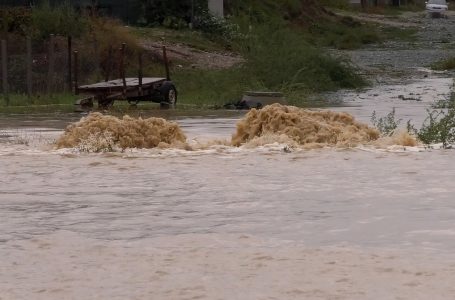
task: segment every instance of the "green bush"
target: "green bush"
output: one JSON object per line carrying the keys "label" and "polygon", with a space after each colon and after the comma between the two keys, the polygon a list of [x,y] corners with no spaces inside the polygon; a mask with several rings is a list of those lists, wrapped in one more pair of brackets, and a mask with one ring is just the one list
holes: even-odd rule
{"label": "green bush", "polygon": [[383,135],[388,136],[392,136],[398,127],[402,120],[400,119],[397,120],[395,114],[395,108],[393,108],[392,112],[391,112],[384,117],[380,117],[378,118],[376,114],[376,111],[374,111],[371,117],[371,121],[374,127],[375,126]]}
{"label": "green bush", "polygon": [[207,10],[196,17],[194,27],[208,36],[211,40],[216,40],[227,43],[230,43],[235,40],[239,41],[242,37],[240,30],[238,25],[232,22],[225,18],[221,18],[211,15]]}
{"label": "green bush", "polygon": [[342,62],[333,58],[320,49],[309,44],[302,33],[288,28],[270,26],[266,25],[257,29],[255,33],[251,38],[249,44],[249,50],[245,54],[248,60],[247,67],[253,71],[261,83],[273,89],[282,89],[285,87],[292,90],[294,88],[303,88],[313,91],[334,90],[338,88],[355,88],[361,86],[365,83],[355,72],[353,68],[346,62]]}
{"label": "green bush", "polygon": [[301,33],[288,28],[271,25],[257,25],[252,30],[247,39],[237,46],[242,55],[246,58],[246,62],[240,66],[225,70],[202,71],[198,70],[179,71],[174,77],[185,100],[200,104],[221,104],[239,100],[243,92],[247,90],[279,91],[284,92],[287,97],[292,97],[292,104],[303,105],[307,103],[307,99],[303,98],[310,93],[329,90],[335,90],[339,88],[355,88],[365,85],[364,81],[347,62],[341,62],[325,53],[319,48],[313,46],[305,41],[305,36]]}
{"label": "green bush", "polygon": [[455,107],[452,107],[447,110],[436,110],[428,111],[428,116],[424,123],[419,131],[415,131],[419,139],[424,143],[428,145],[434,143],[443,143],[443,148],[447,148],[451,146],[455,143]]}
{"label": "green bush", "polygon": [[45,39],[51,34],[56,34],[65,36],[69,35],[77,37],[85,33],[88,29],[89,21],[75,11],[70,3],[68,2],[52,7],[47,0],[43,2],[43,3],[32,10],[32,17],[31,28],[30,28],[36,37]]}
{"label": "green bush", "polygon": [[32,21],[31,14],[31,10],[24,8],[6,8],[2,7],[0,10],[0,32],[12,33],[16,34],[25,35],[29,32],[31,25]]}

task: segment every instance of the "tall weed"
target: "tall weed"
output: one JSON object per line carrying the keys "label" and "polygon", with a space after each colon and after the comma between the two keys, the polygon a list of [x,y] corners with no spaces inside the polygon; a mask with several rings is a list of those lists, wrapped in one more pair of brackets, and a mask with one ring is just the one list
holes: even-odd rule
{"label": "tall weed", "polygon": [[394,107],[393,110],[384,117],[380,117],[378,118],[376,114],[376,111],[374,111],[371,117],[371,121],[374,127],[375,126],[383,135],[387,136],[391,136],[393,135],[400,124],[402,120],[400,119],[396,119],[396,112]]}
{"label": "tall weed", "polygon": [[455,142],[455,107],[452,107],[447,110],[428,110],[428,116],[421,128],[421,129],[415,132],[419,139],[424,143],[428,145],[434,143],[442,143],[443,148],[448,148],[452,146]]}

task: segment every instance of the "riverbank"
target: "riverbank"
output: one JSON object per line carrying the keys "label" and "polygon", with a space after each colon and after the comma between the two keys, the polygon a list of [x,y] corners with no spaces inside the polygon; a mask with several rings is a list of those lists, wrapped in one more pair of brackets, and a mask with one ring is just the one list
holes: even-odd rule
{"label": "riverbank", "polygon": [[[144,52],[144,76],[164,76],[164,69],[161,64],[161,46],[167,46],[171,62],[171,76],[179,92],[179,103],[199,108],[220,107],[227,103],[234,103],[240,100],[246,90],[282,91],[292,105],[311,107],[322,105],[313,101],[313,95],[326,91],[364,87],[367,83],[348,59],[339,59],[331,54],[329,49],[354,49],[391,40],[409,40],[413,34],[412,30],[395,27],[379,29],[369,23],[356,20],[350,16],[337,16],[317,5],[318,18],[308,13],[307,9],[296,9],[291,19],[273,10],[267,10],[262,3],[257,9],[269,17],[269,22],[257,16],[247,16],[241,9],[214,28],[222,32],[191,31],[186,29],[144,28],[125,27],[111,20],[97,19],[87,19],[79,31],[80,38],[73,42],[82,55],[79,60],[83,74],[79,75],[80,84],[101,80],[106,73],[109,47],[117,48],[116,41],[128,41],[125,59],[127,76],[137,76],[137,52]],[[74,97],[63,93],[61,99],[46,95],[45,91],[39,96],[29,97],[12,93],[10,105],[72,104]],[[14,66],[11,83],[13,92],[24,89],[24,80],[20,80],[26,72],[21,65],[21,55],[14,55]],[[36,61],[43,69],[39,75],[43,82],[38,89],[51,90],[57,87],[45,86],[50,77],[45,67],[46,61],[41,58],[46,55],[45,50]],[[19,34],[12,33],[13,47],[24,48]],[[54,12],[47,7],[37,11],[38,15],[51,13],[56,19],[61,12]],[[66,72],[56,76],[61,82],[59,89],[65,85]],[[7,102],[0,97],[0,111]],[[111,27],[115,29],[106,36],[102,33]],[[46,44],[46,40],[38,40],[40,44]],[[60,40],[59,48],[66,47]],[[49,33],[43,28],[42,36]],[[101,62],[101,69],[95,69]]]}

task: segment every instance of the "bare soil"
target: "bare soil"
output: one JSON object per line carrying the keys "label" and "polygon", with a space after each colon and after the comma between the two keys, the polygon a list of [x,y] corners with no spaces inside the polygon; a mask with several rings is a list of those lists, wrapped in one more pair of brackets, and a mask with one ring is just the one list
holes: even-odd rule
{"label": "bare soil", "polygon": [[231,52],[210,52],[199,50],[184,44],[167,43],[149,40],[145,40],[141,43],[144,49],[151,51],[157,55],[161,55],[161,50],[164,45],[167,49],[168,57],[172,63],[182,66],[189,66],[193,68],[206,69],[224,69],[232,67],[245,61],[241,56]]}

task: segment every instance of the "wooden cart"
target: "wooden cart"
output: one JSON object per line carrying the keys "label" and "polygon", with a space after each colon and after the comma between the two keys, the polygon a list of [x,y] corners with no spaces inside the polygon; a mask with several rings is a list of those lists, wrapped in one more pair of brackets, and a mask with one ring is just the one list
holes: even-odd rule
{"label": "wooden cart", "polygon": [[105,81],[93,84],[78,86],[77,73],[77,50],[74,54],[75,68],[75,93],[79,95],[84,95],[84,97],[76,101],[75,105],[77,111],[90,109],[94,106],[94,102],[97,102],[99,108],[104,109],[110,108],[116,100],[127,101],[131,104],[136,104],[141,101],[149,101],[159,103],[165,108],[174,107],[177,102],[177,91],[174,83],[170,80],[168,63],[165,46],[163,49],[163,59],[165,66],[166,74],[166,78],[156,77],[142,77],[142,60],[139,56],[139,70],[137,78],[126,78],[123,66],[123,56],[125,45],[124,43],[121,49],[122,53],[121,60],[121,70],[122,78],[108,81],[108,77]]}
{"label": "wooden cart", "polygon": [[102,82],[78,87],[78,94],[88,95],[84,98],[77,100],[75,104],[80,109],[85,109],[93,107],[95,100],[100,108],[106,109],[112,106],[115,100],[125,100],[132,104],[136,104],[141,101],[151,101],[169,107],[175,106],[177,102],[177,92],[173,83],[165,78],[149,78],[142,78],[142,82],[137,78],[125,78],[125,85],[122,79],[111,80],[106,82]]}

